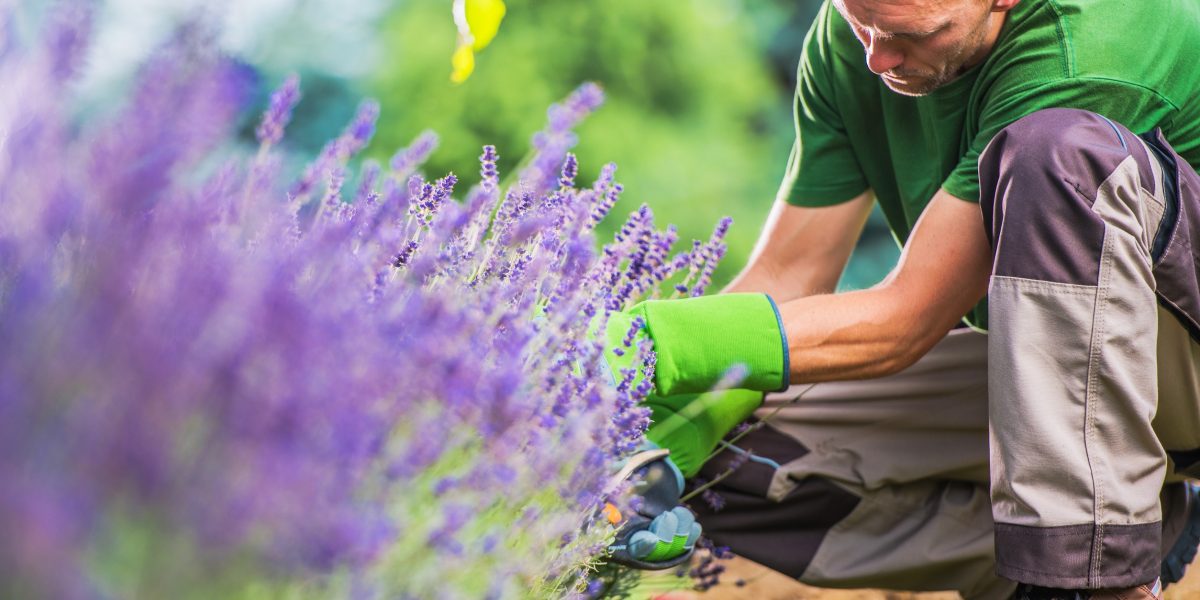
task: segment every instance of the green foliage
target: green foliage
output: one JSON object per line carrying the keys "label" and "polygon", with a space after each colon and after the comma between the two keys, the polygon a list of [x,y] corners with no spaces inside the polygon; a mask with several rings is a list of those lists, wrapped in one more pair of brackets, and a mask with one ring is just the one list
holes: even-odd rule
{"label": "green foliage", "polygon": [[718,286],[743,265],[777,189],[793,134],[790,118],[790,90],[772,77],[762,38],[737,3],[726,0],[680,0],[673,2],[626,0],[583,2],[576,0],[511,0],[504,27],[489,48],[478,56],[476,72],[462,86],[449,83],[449,59],[456,38],[447,1],[415,0],[401,4],[382,26],[386,51],[370,93],[381,101],[383,118],[372,151],[381,159],[385,150],[402,146],[427,127],[440,133],[443,143],[426,166],[429,173],[455,171],[471,182],[476,176],[478,152],[463,151],[491,143],[510,152],[501,159],[502,174],[510,173],[530,144],[527,136],[545,121],[545,107],[587,79],[603,85],[608,103],[579,129],[582,180],[593,178],[604,162],[617,162],[626,193],[614,213],[623,214],[647,202],[661,221],[678,224],[683,239],[706,239],[714,222],[722,215],[734,216],[729,254],[716,278]]}

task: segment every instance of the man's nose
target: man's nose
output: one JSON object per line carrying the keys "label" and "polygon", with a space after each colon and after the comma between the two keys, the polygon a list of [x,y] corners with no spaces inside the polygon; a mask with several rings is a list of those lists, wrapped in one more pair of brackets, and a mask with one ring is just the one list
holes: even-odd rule
{"label": "man's nose", "polygon": [[901,65],[904,61],[904,54],[891,43],[881,40],[877,36],[871,35],[866,51],[868,68],[877,75],[881,75]]}

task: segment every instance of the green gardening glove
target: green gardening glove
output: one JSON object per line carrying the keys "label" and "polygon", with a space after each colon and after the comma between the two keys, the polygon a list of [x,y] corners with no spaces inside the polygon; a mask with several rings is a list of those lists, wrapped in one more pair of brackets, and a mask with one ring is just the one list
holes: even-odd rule
{"label": "green gardening glove", "polygon": [[[621,371],[632,367],[637,343],[648,337],[653,343],[657,359],[654,376],[654,393],[659,396],[708,393],[734,366],[743,366],[747,371],[740,387],[763,392],[784,390],[788,387],[789,356],[781,319],[774,303],[766,294],[720,294],[679,300],[653,300],[639,303],[626,312],[612,315],[607,326],[605,360],[619,381]],[[641,323],[641,329],[634,331],[632,325]]]}
{"label": "green gardening glove", "polygon": [[[672,459],[687,478],[694,475],[722,437],[751,414],[761,404],[762,392],[786,389],[788,382],[789,357],[780,317],[773,301],[765,294],[726,294],[679,300],[644,301],[628,311],[610,316],[606,334],[605,360],[618,382],[633,363],[639,341],[649,338],[653,343],[656,357],[652,395],[645,401],[652,411],[652,425],[646,437],[670,451]],[[747,369],[740,389],[709,392],[731,368],[740,365]],[[634,384],[643,376],[640,370]]]}
{"label": "green gardening glove", "polygon": [[644,403],[651,411],[651,424],[645,438],[661,447],[670,449],[672,459],[687,479],[695,476],[723,438],[738,425],[747,420],[763,402],[763,392],[741,389],[731,389],[722,391],[699,394],[686,394],[664,397],[650,395]]}

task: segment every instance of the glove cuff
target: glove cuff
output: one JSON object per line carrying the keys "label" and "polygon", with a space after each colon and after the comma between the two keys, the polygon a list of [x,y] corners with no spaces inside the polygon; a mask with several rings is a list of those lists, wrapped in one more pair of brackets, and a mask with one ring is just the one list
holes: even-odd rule
{"label": "glove cuff", "polygon": [[661,396],[705,392],[714,387],[727,372],[736,365],[744,365],[748,371],[745,379],[735,385],[739,388],[765,392],[788,388],[790,360],[781,318],[774,302],[766,294],[745,293],[741,294],[724,294],[679,300],[655,300],[639,303],[629,313],[644,317],[648,334],[654,341],[657,358],[655,369],[655,392]]}

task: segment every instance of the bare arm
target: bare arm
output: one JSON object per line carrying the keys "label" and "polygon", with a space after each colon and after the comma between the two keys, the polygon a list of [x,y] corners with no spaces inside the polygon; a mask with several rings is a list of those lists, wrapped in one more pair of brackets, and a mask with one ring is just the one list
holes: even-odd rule
{"label": "bare arm", "polygon": [[779,305],[789,345],[792,383],[877,377],[894,373],[912,364],[945,335],[964,314],[986,294],[992,259],[978,205],[958,199],[939,189],[918,221],[895,269],[882,283],[868,290],[803,297]]}
{"label": "bare arm", "polygon": [[790,206],[783,200],[777,200],[756,246],[746,267],[724,291],[729,292],[760,292],[770,294],[778,303],[816,294],[832,293],[870,213],[873,199],[869,191],[848,202],[829,207],[811,208]]}

